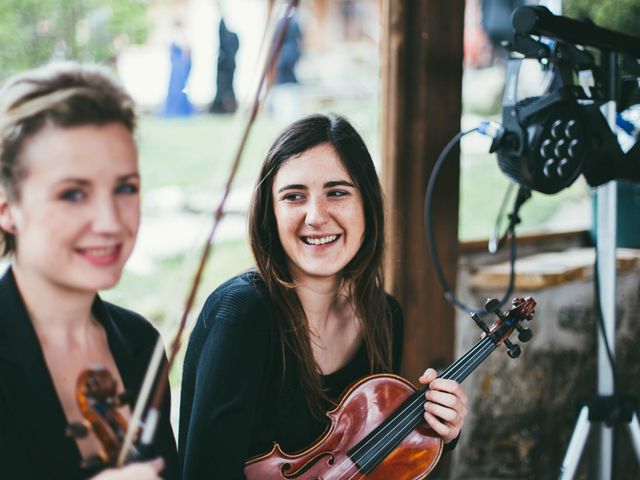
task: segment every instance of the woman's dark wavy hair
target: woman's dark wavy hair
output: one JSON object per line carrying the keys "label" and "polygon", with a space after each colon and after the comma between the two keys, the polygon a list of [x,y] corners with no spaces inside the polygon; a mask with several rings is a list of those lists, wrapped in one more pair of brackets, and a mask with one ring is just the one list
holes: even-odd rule
{"label": "woman's dark wavy hair", "polygon": [[249,211],[249,237],[257,268],[265,283],[276,309],[283,359],[287,348],[294,352],[310,411],[317,416],[321,416],[328,400],[323,388],[321,372],[313,356],[307,319],[296,292],[296,285],[288,266],[287,257],[280,241],[274,211],[272,191],[274,179],[280,167],[288,160],[318,145],[329,144],[334,148],[361,195],[365,219],[365,230],[361,247],[342,272],[343,288],[355,308],[367,348],[371,371],[389,371],[391,366],[391,336],[390,313],[385,294],[382,264],[384,249],[384,210],[382,190],[370,155],[361,137],[347,120],[340,116],[315,114],[294,122],[282,132],[272,145],[263,164]]}

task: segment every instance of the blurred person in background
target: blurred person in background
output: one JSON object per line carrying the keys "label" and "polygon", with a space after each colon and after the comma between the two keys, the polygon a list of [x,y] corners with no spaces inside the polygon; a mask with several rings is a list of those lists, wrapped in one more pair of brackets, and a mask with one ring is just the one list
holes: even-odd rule
{"label": "blurred person in background", "polygon": [[214,99],[209,108],[209,113],[234,113],[237,109],[237,102],[233,86],[236,64],[235,58],[239,47],[239,39],[237,34],[227,28],[224,18],[221,18],[219,25],[219,47],[217,63],[216,90],[216,94]]}

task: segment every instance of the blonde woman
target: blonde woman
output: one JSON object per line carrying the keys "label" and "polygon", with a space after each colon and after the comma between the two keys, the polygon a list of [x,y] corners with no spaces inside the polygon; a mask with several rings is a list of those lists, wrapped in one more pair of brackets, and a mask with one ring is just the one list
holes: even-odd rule
{"label": "blonde woman", "polygon": [[115,286],[134,245],[140,220],[140,178],[134,137],[135,117],[132,99],[100,68],[61,63],[29,71],[9,80],[0,92],[0,253],[11,258],[11,265],[0,281],[0,470],[4,479],[83,479],[98,475],[99,480],[177,478],[175,444],[168,417],[169,405],[168,397],[152,455],[158,459],[106,471],[91,467],[101,447],[93,432],[79,440],[65,435],[68,424],[83,420],[75,397],[76,380],[82,370],[96,363],[105,366],[115,378],[120,392],[127,390],[136,396],[158,333],[146,320],[134,313],[101,300],[97,291]]}

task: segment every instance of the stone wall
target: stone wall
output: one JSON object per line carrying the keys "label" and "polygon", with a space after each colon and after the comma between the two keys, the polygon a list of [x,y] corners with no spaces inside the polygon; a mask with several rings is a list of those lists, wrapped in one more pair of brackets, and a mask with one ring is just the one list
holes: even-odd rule
{"label": "stone wall", "polygon": [[[503,347],[495,351],[464,383],[469,399],[470,412],[458,446],[451,459],[448,478],[466,480],[493,479],[556,479],[575,423],[580,398],[596,392],[596,316],[593,303],[593,283],[591,277],[532,292],[516,291],[514,296],[533,296],[538,304],[534,321],[530,325],[535,337],[522,347],[522,357],[511,360]],[[640,349],[637,344],[640,339],[640,265],[625,273],[618,273],[617,296],[616,355],[620,386],[636,397],[640,396]],[[634,455],[627,429],[620,426],[617,430],[614,454],[615,479],[640,479],[640,469]],[[467,316],[459,315],[457,319],[457,352],[459,357],[477,341],[479,330]],[[598,429],[593,428],[575,479],[594,479],[598,454],[594,438]],[[461,268],[459,288],[462,299],[481,306],[488,295],[499,296],[500,292],[473,291],[468,288],[469,268]],[[465,257],[461,263],[473,264],[473,259]]]}

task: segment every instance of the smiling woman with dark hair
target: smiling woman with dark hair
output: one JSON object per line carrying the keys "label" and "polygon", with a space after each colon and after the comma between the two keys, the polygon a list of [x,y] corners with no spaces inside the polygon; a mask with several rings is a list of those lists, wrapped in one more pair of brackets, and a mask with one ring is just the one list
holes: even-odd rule
{"label": "smiling woman with dark hair", "polygon": [[[341,116],[313,115],[291,124],[274,142],[262,167],[250,208],[249,233],[257,268],[233,278],[215,290],[207,300],[191,336],[184,363],[179,440],[179,449],[184,480],[208,478],[242,479],[246,460],[271,450],[275,441],[288,454],[305,448],[329,426],[325,412],[332,408],[350,384],[371,373],[399,371],[402,352],[402,312],[397,302],[383,290],[384,210],[381,188],[369,152],[355,129]],[[466,411],[466,396],[458,383],[436,378],[432,369],[420,378],[421,383],[430,384],[429,403],[425,403],[426,422],[449,443],[458,436]]]}
{"label": "smiling woman with dark hair", "polygon": [[125,389],[136,397],[159,333],[141,316],[101,300],[96,292],[115,286],[135,243],[140,219],[140,182],[136,147],[133,137],[135,115],[132,100],[104,69],[68,63],[52,65],[29,71],[9,80],[0,92],[0,253],[11,257],[11,266],[0,280],[0,470],[2,478],[28,480],[54,479],[75,480],[97,475],[94,480],[177,478],[175,443],[169,422],[169,398],[165,403],[156,443],[158,459],[98,473],[102,448],[97,435],[90,431],[84,438],[75,439],[66,435],[68,424],[84,421],[76,397],[76,382],[80,372],[98,363],[113,375],[119,394]]}

